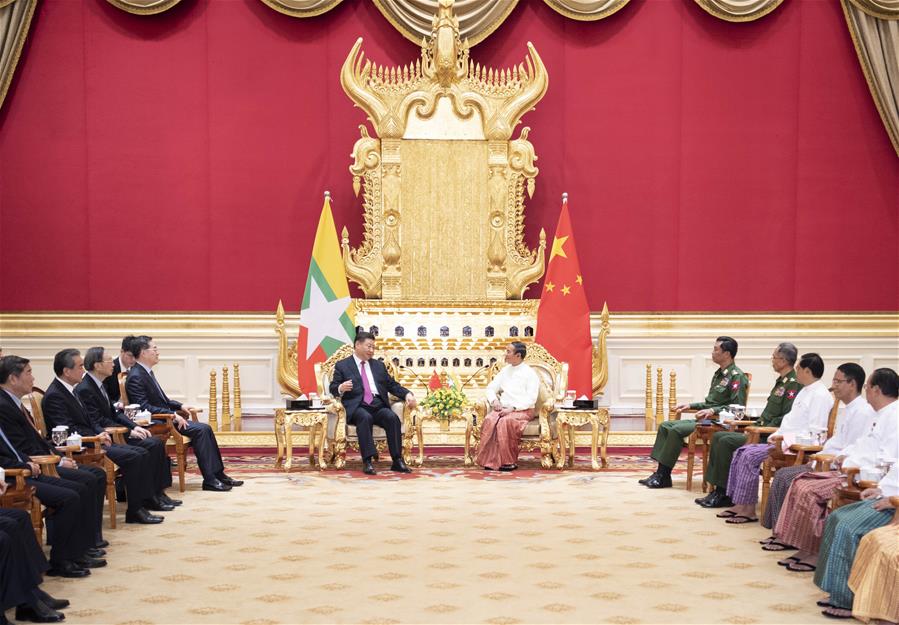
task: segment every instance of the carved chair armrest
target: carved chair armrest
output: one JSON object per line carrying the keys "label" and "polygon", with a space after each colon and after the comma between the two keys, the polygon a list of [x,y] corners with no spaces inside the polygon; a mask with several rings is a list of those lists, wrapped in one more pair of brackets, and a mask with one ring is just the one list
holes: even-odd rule
{"label": "carved chair armrest", "polygon": [[693,414],[698,413],[699,409],[688,408],[679,412],[675,412],[674,420],[680,420],[682,417],[682,415],[689,414]]}
{"label": "carved chair armrest", "polygon": [[54,466],[59,464],[62,458],[60,456],[52,455],[40,455],[36,456],[31,456],[31,461],[39,465],[44,466]]}
{"label": "carved chair armrest", "polygon": [[31,476],[31,471],[27,469],[6,469],[5,472],[6,477],[15,477],[15,490],[23,490],[25,487],[24,479]]}
{"label": "carved chair armrest", "polygon": [[836,456],[832,454],[825,454],[817,453],[809,456],[809,460],[815,462],[815,471],[821,471],[828,465],[833,461]]}
{"label": "carved chair armrest", "polygon": [[123,426],[119,427],[109,427],[105,428],[105,432],[109,434],[115,444],[125,444],[125,436],[130,430],[126,427]]}
{"label": "carved chair armrest", "polygon": [[772,434],[779,429],[775,427],[757,426],[750,426],[745,429],[747,436],[747,444],[758,444],[762,434]]}
{"label": "carved chair armrest", "polygon": [[82,445],[90,444],[94,449],[92,450],[86,450],[83,447],[83,451],[91,451],[94,453],[101,451],[102,445],[101,436],[85,436],[81,438],[82,442]]}
{"label": "carved chair armrest", "polygon": [[809,445],[793,444],[789,449],[797,455],[796,463],[797,465],[804,464],[807,454],[811,454],[822,450],[824,446],[816,445]]}
{"label": "carved chair armrest", "polygon": [[189,412],[190,420],[197,422],[199,421],[198,416],[199,413],[203,412],[203,408],[192,408],[187,412]]}
{"label": "carved chair armrest", "polygon": [[865,490],[878,487],[878,482],[870,480],[863,480],[859,479],[857,483],[860,490]]}
{"label": "carved chair armrest", "polygon": [[851,490],[855,490],[857,488],[856,481],[857,476],[860,474],[860,468],[856,467],[841,467],[841,471],[846,475],[847,481],[847,489]]}

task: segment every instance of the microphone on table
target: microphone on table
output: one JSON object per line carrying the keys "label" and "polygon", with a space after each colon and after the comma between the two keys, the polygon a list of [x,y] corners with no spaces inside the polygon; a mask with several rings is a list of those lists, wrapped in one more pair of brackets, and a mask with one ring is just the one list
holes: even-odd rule
{"label": "microphone on table", "polygon": [[397,365],[399,369],[409,372],[420,385],[426,389],[428,388],[428,385],[422,381],[422,379],[416,371],[410,367],[401,364]]}
{"label": "microphone on table", "polygon": [[478,374],[487,369],[491,367],[495,363],[491,363],[487,363],[479,368],[465,380],[465,382],[461,384],[460,390],[464,389],[469,382],[475,378]]}

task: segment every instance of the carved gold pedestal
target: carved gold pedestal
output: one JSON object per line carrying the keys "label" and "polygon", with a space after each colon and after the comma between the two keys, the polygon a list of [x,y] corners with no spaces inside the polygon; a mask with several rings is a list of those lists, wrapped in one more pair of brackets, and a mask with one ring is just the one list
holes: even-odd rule
{"label": "carved gold pedestal", "polygon": [[328,414],[324,409],[316,410],[288,411],[281,408],[275,410],[274,426],[277,446],[276,468],[283,467],[286,472],[292,468],[293,447],[292,432],[295,425],[309,428],[309,460],[310,466],[315,466],[316,446],[318,447],[318,466],[322,471],[327,465],[324,455],[325,440],[327,431]]}
{"label": "carved gold pedestal", "polygon": [[429,421],[440,422],[441,430],[448,430],[451,422],[456,421],[460,421],[464,422],[466,426],[464,452],[463,462],[465,466],[472,466],[472,459],[470,453],[470,444],[472,429],[472,415],[469,409],[459,413],[455,413],[446,418],[433,415],[430,411],[423,407],[419,407],[415,422],[415,432],[417,437],[419,454],[416,462],[417,466],[422,466],[424,458],[423,425],[424,421]]}
{"label": "carved gold pedestal", "polygon": [[575,454],[574,429],[590,423],[592,430],[591,457],[593,470],[597,470],[601,467],[597,459],[597,447],[599,436],[599,427],[602,426],[602,440],[600,448],[601,463],[603,468],[607,467],[607,444],[609,429],[609,414],[607,409],[601,408],[597,410],[575,410],[557,409],[556,420],[559,436],[561,452],[557,461],[557,468],[562,468],[566,466],[573,467]]}

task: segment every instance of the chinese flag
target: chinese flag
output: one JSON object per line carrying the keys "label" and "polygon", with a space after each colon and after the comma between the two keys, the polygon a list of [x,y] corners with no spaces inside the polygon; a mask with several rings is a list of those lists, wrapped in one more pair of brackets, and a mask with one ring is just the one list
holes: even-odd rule
{"label": "chinese flag", "polygon": [[538,311],[536,335],[535,340],[543,346],[557,359],[569,363],[568,389],[575,390],[578,396],[592,397],[592,342],[590,334],[590,313],[587,302],[570,220],[566,194],[563,198],[561,211],[553,243]]}

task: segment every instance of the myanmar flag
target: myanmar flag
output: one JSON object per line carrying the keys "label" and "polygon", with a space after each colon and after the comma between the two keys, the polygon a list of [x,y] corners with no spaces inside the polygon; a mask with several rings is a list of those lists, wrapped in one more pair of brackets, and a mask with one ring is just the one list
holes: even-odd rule
{"label": "myanmar flag", "polygon": [[330,204],[330,196],[326,191],[324,203],[317,229],[300,312],[300,327],[297,345],[298,383],[303,393],[315,392],[317,385],[314,370],[314,365],[325,360],[344,344],[351,343],[355,334],[354,307],[350,295]]}
{"label": "myanmar flag", "polygon": [[578,396],[592,397],[592,342],[590,334],[590,313],[587,302],[568,210],[567,197],[565,193],[551,252],[538,311],[536,336],[535,340],[543,346],[558,360],[569,363],[568,389],[575,390]]}

